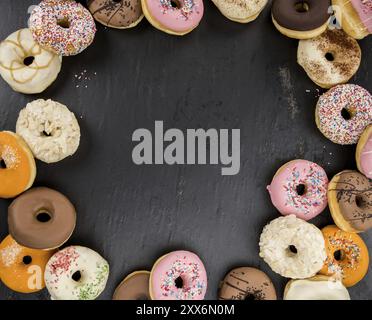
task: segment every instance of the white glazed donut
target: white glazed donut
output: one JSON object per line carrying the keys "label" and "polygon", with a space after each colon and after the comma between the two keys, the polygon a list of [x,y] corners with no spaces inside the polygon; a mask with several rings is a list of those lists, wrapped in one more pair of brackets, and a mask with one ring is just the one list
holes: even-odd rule
{"label": "white glazed donut", "polygon": [[26,108],[20,111],[16,126],[16,132],[26,141],[36,158],[44,162],[49,163],[57,162],[75,153],[79,145],[80,139],[80,129],[75,116],[67,107],[55,101],[39,99],[27,104]]}
{"label": "white glazed donut", "polygon": [[46,286],[51,296],[51,300],[94,300],[102,293],[105,288],[109,274],[109,266],[106,260],[102,258],[99,254],[89,248],[78,246],[70,246],[58,252],[51,257],[46,266],[44,277]]}
{"label": "white glazed donut", "polygon": [[292,280],[287,283],[284,294],[284,300],[350,300],[350,296],[348,291],[342,283],[341,281],[330,277],[317,275],[311,278],[302,280]]}
{"label": "white glazed donut", "polygon": [[264,228],[260,238],[260,255],[271,268],[275,272],[287,278],[302,279],[314,276],[323,266],[323,264],[326,259],[325,242],[321,231],[313,225],[298,218],[294,215],[289,215],[284,217],[280,217],[272,221]]}
{"label": "white glazed donut", "polygon": [[42,92],[54,82],[61,69],[62,57],[51,51],[41,47],[35,42],[29,29],[22,29],[13,33],[0,43],[0,74],[3,78],[15,91],[27,94],[34,94]]}

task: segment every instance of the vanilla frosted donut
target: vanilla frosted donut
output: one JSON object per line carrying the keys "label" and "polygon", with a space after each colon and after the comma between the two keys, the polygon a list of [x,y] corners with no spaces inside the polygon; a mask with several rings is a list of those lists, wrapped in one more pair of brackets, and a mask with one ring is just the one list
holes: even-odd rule
{"label": "vanilla frosted donut", "polygon": [[80,138],[80,129],[75,116],[67,107],[55,101],[39,99],[27,104],[26,108],[20,111],[16,126],[16,132],[27,142],[35,157],[40,160],[47,163],[54,163],[74,154],[79,146]]}
{"label": "vanilla frosted donut", "polygon": [[241,23],[247,23],[252,21],[256,19],[265,7],[268,1],[266,0],[259,0],[255,1],[247,0],[212,0],[213,2],[224,16],[233,21]]}
{"label": "vanilla frosted donut", "polygon": [[299,41],[297,57],[299,65],[303,67],[310,79],[320,87],[328,89],[336,85],[346,83],[352,78],[359,68],[361,60],[361,50],[357,41],[351,37],[347,35],[344,31],[335,29],[336,30],[328,30],[319,36],[311,39]]}
{"label": "vanilla frosted donut", "polygon": [[259,247],[260,245],[260,255],[264,260],[271,267],[273,271],[287,278],[302,279],[313,276],[322,269],[324,262],[326,258],[325,243],[322,233],[317,227],[298,218],[294,215],[289,215],[284,217],[280,217],[272,221],[264,228],[260,238]]}
{"label": "vanilla frosted donut", "polygon": [[284,300],[350,300],[350,296],[347,290],[340,280],[331,277],[323,276],[318,275],[308,279],[300,280],[292,280],[287,283],[284,294]]}
{"label": "vanilla frosted donut", "polygon": [[80,246],[70,246],[58,252],[51,257],[46,266],[44,277],[46,286],[53,300],[94,300],[102,293],[105,288],[109,274],[109,266],[106,260],[101,257],[98,253],[88,248]]}
{"label": "vanilla frosted donut", "polygon": [[42,92],[54,82],[61,69],[62,57],[51,51],[41,47],[35,42],[29,29],[21,29],[8,36],[5,40],[0,43],[0,75],[15,91],[27,94],[34,94]]}

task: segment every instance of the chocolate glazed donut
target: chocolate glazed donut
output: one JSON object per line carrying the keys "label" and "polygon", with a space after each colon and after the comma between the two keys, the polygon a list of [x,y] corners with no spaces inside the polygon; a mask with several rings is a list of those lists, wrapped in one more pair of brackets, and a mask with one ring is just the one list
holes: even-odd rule
{"label": "chocolate glazed donut", "polygon": [[277,298],[274,286],[269,277],[263,272],[257,269],[249,267],[242,267],[231,270],[222,281],[219,293],[219,300],[276,300]]}
{"label": "chocolate glazed donut", "polygon": [[43,187],[34,188],[24,193],[13,201],[8,210],[8,217],[9,231],[16,242],[26,247],[36,249],[54,249],[65,243],[70,237],[75,227],[76,221],[76,212],[74,207],[66,197],[57,191]]}
{"label": "chocolate glazed donut", "polygon": [[301,1],[297,0],[274,0],[272,8],[272,18],[282,27],[296,31],[310,31],[321,27],[326,24],[330,16],[328,10],[331,5],[331,0],[305,0]]}
{"label": "chocolate glazed donut", "polygon": [[92,15],[97,21],[106,26],[119,29],[123,29],[130,28],[135,26],[142,20],[143,16],[142,8],[140,0],[88,0],[88,7]]}
{"label": "chocolate glazed donut", "polygon": [[137,271],[128,275],[119,285],[116,289],[113,296],[113,300],[151,300],[149,291],[149,287],[150,271]]}

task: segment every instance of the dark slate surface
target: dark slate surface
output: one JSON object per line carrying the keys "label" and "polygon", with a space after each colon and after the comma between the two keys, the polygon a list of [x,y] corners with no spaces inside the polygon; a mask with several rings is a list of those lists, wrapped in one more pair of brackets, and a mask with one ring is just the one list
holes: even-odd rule
{"label": "dark slate surface", "polygon": [[[77,227],[69,243],[88,246],[98,251],[110,262],[111,272],[107,287],[100,299],[110,299],[115,287],[127,273],[138,269],[150,269],[155,260],[163,254],[176,249],[187,249],[197,252],[204,261],[209,277],[208,299],[216,299],[219,281],[231,267],[246,265],[261,268],[271,276],[281,297],[287,280],[273,273],[258,255],[258,239],[263,226],[278,215],[270,200],[265,188],[278,167],[287,161],[296,158],[303,158],[317,162],[325,168],[329,177],[344,169],[355,168],[354,154],[355,146],[345,147],[330,143],[318,132],[314,120],[314,110],[319,92],[296,62],[297,42],[280,35],[271,24],[269,8],[252,24],[242,25],[231,22],[221,15],[210,1],[206,1],[206,14],[200,26],[189,35],[181,38],[169,36],[156,30],[145,20],[135,29],[124,31],[107,29],[100,26],[94,43],[88,50],[77,56],[64,59],[62,71],[56,82],[40,96],[27,96],[13,92],[4,82],[0,80],[0,129],[14,130],[19,110],[35,98],[51,98],[66,104],[78,117],[82,132],[81,145],[76,155],[57,164],[47,165],[39,162],[36,184],[52,187],[66,194],[76,206],[78,213]],[[241,170],[239,176],[221,177],[219,166],[134,166],[131,156],[133,145],[130,137],[136,128],[153,128],[155,120],[164,120],[166,128],[241,128]],[[0,39],[14,31],[27,25],[27,7],[37,0],[0,0]],[[372,41],[368,40],[361,41],[363,60],[359,72],[352,81],[372,90],[371,77]],[[353,299],[372,299],[371,271],[364,280],[350,290]],[[48,299],[47,291],[30,295],[13,293],[0,284],[0,299]],[[0,200],[0,238],[7,236],[7,200]],[[320,227],[332,222],[328,211],[313,221]],[[372,233],[362,235],[368,246],[372,247]],[[80,80],[74,76],[84,72]]]}

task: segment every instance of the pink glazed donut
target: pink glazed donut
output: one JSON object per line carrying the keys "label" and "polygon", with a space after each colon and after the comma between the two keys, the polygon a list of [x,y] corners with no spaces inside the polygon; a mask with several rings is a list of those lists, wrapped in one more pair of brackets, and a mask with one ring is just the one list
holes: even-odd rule
{"label": "pink glazed donut", "polygon": [[207,274],[203,263],[197,255],[191,252],[185,251],[175,251],[161,257],[153,266],[150,277],[150,295],[152,300],[203,300],[206,293],[207,285]]}
{"label": "pink glazed donut", "polygon": [[144,14],[149,22],[156,28],[169,34],[176,35],[184,35],[190,32],[198,26],[202,18],[204,10],[203,0],[142,0],[142,7]]}
{"label": "pink glazed donut", "polygon": [[280,168],[275,175],[271,183],[267,188],[270,194],[272,203],[282,215],[286,215],[295,214],[297,217],[307,221],[320,214],[327,207],[327,195],[328,179],[325,170],[315,163],[305,160],[294,160],[287,163]]}
{"label": "pink glazed donut", "polygon": [[357,147],[356,156],[357,166],[360,172],[366,176],[367,178],[372,179],[372,124],[366,128],[366,129],[362,135],[358,143]]}
{"label": "pink glazed donut", "polygon": [[44,0],[32,11],[30,19],[29,26],[34,38],[41,46],[52,50],[61,55],[66,56],[76,55],[84,50],[93,42],[96,31],[95,21],[89,11],[80,4],[72,0]]}

